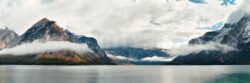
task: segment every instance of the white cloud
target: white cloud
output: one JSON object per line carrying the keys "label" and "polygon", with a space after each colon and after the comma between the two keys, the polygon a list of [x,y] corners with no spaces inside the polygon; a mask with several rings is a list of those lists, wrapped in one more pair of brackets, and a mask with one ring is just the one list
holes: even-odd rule
{"label": "white cloud", "polygon": [[171,61],[175,58],[173,57],[167,58],[163,57],[154,56],[150,57],[146,57],[140,60],[143,61]]}
{"label": "white cloud", "polygon": [[226,52],[237,50],[236,48],[231,47],[227,45],[217,43],[213,42],[208,42],[210,43],[199,45],[185,45],[178,47],[172,49],[167,52],[174,56],[185,55],[187,55],[193,53],[198,53],[205,50],[207,51],[211,51],[215,50],[213,51],[219,50],[225,53],[228,53]]}
{"label": "white cloud", "polygon": [[35,42],[23,44],[20,45],[12,48],[6,48],[0,51],[0,55],[4,55],[8,54],[15,55],[21,55],[32,54],[46,52],[54,52],[63,50],[67,50],[76,52],[80,54],[82,54],[88,52],[92,52],[92,50],[88,48],[86,44],[77,44],[64,41],[51,41],[49,42],[44,43],[40,42]]}
{"label": "white cloud", "polygon": [[[192,38],[201,35],[208,30],[204,30],[196,29],[197,28],[210,26],[219,22],[226,21],[229,14],[237,8],[238,4],[226,7],[222,7],[217,0],[206,0],[206,4],[198,4],[192,3],[187,0],[178,1],[174,0],[105,0],[24,0],[0,0],[0,26],[8,26],[16,31],[20,34],[22,33],[37,21],[44,17],[57,21],[59,25],[72,31],[78,34],[84,34],[88,35],[93,36],[97,38],[102,47],[119,46],[149,47],[155,47],[170,48],[175,47],[179,45],[186,44],[188,40]],[[182,40],[181,42],[176,42],[175,39]],[[237,0],[239,4],[243,0]]]}
{"label": "white cloud", "polygon": [[116,56],[109,53],[107,53],[107,56],[111,58],[123,60],[134,61],[139,61],[137,59],[131,58],[126,57],[117,55]]}
{"label": "white cloud", "polygon": [[156,56],[141,58],[143,59],[130,58],[122,56],[117,55],[113,55],[109,53],[107,53],[107,55],[108,57],[122,60],[133,61],[171,61],[175,58],[173,57],[167,57],[169,58]]}

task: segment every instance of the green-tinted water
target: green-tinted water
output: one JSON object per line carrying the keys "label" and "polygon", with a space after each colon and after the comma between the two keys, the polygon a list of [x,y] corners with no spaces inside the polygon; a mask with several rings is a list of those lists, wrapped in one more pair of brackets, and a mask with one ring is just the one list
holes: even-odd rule
{"label": "green-tinted water", "polygon": [[0,66],[0,83],[250,83],[250,66]]}

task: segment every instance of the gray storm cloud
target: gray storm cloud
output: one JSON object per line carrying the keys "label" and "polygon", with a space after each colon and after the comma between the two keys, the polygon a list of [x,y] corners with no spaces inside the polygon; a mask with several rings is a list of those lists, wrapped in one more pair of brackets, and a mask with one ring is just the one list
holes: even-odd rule
{"label": "gray storm cloud", "polygon": [[[33,24],[42,18],[46,17],[53,20],[57,21],[58,24],[64,28],[66,28],[78,34],[83,34],[97,38],[97,39],[101,46],[106,48],[109,47],[125,46],[136,47],[145,47],[152,48],[156,47],[165,48],[172,48],[176,46],[186,44],[189,39],[196,37],[209,30],[201,30],[197,28],[210,26],[219,22],[223,22],[227,20],[228,15],[233,11],[238,8],[238,5],[235,5],[227,7],[220,6],[217,0],[206,0],[206,4],[199,4],[191,3],[187,0],[178,1],[174,0],[105,0],[36,0],[0,0],[0,26],[7,26],[11,28],[21,34]],[[235,2],[240,4],[241,0],[238,0]]]}

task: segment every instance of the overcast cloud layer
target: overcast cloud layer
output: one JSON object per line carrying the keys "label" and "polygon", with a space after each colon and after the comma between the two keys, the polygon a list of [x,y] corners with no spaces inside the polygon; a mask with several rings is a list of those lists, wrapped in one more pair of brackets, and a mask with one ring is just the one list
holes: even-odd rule
{"label": "overcast cloud layer", "polygon": [[206,0],[206,2],[202,4],[198,4],[192,3],[187,0],[177,0],[179,1],[171,0],[0,0],[0,26],[7,26],[21,34],[37,21],[45,17],[49,19],[54,20],[62,27],[70,30],[78,34],[82,34],[95,37],[99,42],[102,47],[121,46],[144,47],[153,47],[170,48],[178,46],[184,44],[186,44],[189,39],[199,36],[205,32],[210,30],[208,29],[202,29],[200,28],[209,27],[220,22],[226,22],[230,14],[238,8],[241,4],[243,0],[237,0],[235,5],[226,6],[221,6],[218,0]]}

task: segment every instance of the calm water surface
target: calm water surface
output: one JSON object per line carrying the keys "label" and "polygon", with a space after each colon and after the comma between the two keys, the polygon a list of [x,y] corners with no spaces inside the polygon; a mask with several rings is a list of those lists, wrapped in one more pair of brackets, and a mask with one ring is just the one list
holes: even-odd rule
{"label": "calm water surface", "polygon": [[250,83],[250,66],[20,66],[16,66],[0,66],[0,83]]}

